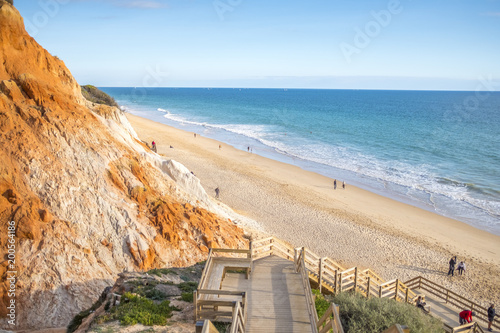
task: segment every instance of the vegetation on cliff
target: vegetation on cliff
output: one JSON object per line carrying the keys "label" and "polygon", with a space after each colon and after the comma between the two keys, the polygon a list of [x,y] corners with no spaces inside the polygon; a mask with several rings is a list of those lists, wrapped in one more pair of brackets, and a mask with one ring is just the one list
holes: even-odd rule
{"label": "vegetation on cliff", "polygon": [[[145,326],[157,326],[174,325],[180,323],[190,322],[193,315],[193,309],[191,303],[193,299],[193,291],[197,289],[199,280],[204,266],[204,261],[190,267],[182,268],[173,268],[153,269],[145,273],[122,273],[113,287],[106,288],[99,300],[90,308],[75,316],[68,327],[68,332],[83,331],[98,332],[105,331],[113,332],[120,327],[141,324]],[[192,295],[189,300],[188,294]]]}
{"label": "vegetation on cliff", "polygon": [[92,102],[95,103],[118,107],[118,105],[114,99],[114,98],[92,85],[84,85],[86,86],[81,86],[81,90],[82,94],[87,100]]}
{"label": "vegetation on cliff", "polygon": [[332,302],[339,306],[340,317],[345,333],[381,332],[395,324],[407,325],[412,333],[440,332],[444,332],[442,322],[438,319],[425,314],[421,310],[416,307],[406,303],[397,302],[392,299],[382,298],[372,298],[368,299],[359,293],[344,292],[334,296],[325,296],[320,294],[318,290],[313,290],[316,297],[315,303],[318,314],[320,318],[326,311]]}

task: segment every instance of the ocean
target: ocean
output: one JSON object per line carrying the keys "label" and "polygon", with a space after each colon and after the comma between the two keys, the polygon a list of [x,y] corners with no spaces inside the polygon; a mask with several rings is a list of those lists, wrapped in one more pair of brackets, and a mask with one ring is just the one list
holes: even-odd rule
{"label": "ocean", "polygon": [[254,153],[298,166],[397,200],[465,222],[475,227],[500,235],[500,92],[413,91],[281,89],[182,88],[100,88],[116,99],[126,112],[221,141],[243,150],[251,147]]}

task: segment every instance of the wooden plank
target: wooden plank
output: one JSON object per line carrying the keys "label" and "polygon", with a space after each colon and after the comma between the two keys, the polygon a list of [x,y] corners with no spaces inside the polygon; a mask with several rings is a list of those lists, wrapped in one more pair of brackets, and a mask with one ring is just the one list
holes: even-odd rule
{"label": "wooden plank", "polygon": [[[247,317],[245,328],[245,333],[262,332],[312,332],[311,325],[306,305],[305,293],[303,288],[300,274],[295,273],[294,263],[281,257],[274,256],[270,256],[261,259],[255,260],[252,275],[250,280],[245,280],[248,285],[247,309],[246,313]],[[243,282],[239,279],[234,286],[235,288]],[[224,283],[230,283],[229,279]]]}
{"label": "wooden plank", "polygon": [[250,253],[250,250],[248,249],[235,249],[217,248],[213,248],[211,249],[213,252],[226,253],[231,253],[242,254],[246,254]]}
{"label": "wooden plank", "polygon": [[238,303],[236,301],[222,300],[201,300],[196,303],[200,306],[220,306],[233,307],[235,303]]}
{"label": "wooden plank", "polygon": [[196,292],[201,295],[201,294],[212,295],[221,295],[243,296],[247,293],[244,291],[239,291],[219,290],[212,290],[200,289]]}

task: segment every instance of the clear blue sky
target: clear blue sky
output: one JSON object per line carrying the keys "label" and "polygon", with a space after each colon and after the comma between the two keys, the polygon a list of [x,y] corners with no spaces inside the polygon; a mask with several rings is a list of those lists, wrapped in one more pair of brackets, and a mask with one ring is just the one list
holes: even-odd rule
{"label": "clear blue sky", "polygon": [[[160,0],[142,1],[118,0],[15,0],[15,4],[23,16],[29,33],[50,52],[63,60],[80,83],[102,86],[227,87],[266,87],[360,89],[401,89],[500,90],[500,0],[363,0],[359,1],[347,0]],[[482,83],[481,77],[490,83]]]}

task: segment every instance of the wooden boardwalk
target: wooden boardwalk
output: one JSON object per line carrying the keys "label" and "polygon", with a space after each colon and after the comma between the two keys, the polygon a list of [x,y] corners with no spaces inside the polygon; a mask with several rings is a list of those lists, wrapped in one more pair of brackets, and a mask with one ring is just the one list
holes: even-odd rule
{"label": "wooden boardwalk", "polygon": [[300,274],[295,272],[293,262],[276,256],[269,256],[253,261],[253,268],[250,278],[246,279],[245,274],[228,273],[222,284],[222,290],[238,290],[247,291],[247,319],[245,332],[264,332],[268,333],[279,332],[287,333],[296,332],[304,333],[312,331],[310,320],[306,303],[306,297]]}
{"label": "wooden boardwalk", "polygon": [[[447,304],[443,300],[435,298],[431,295],[427,295],[429,293],[421,293],[420,291],[416,291],[417,294],[425,294],[426,296],[426,303],[431,306],[431,315],[440,319],[444,323],[452,327],[456,327],[459,326],[459,315],[458,315],[461,310],[459,310],[454,307]],[[487,329],[487,325],[482,322],[477,321],[479,325],[480,325],[484,332],[488,332]],[[499,329],[493,329],[493,332],[499,332]]]}

